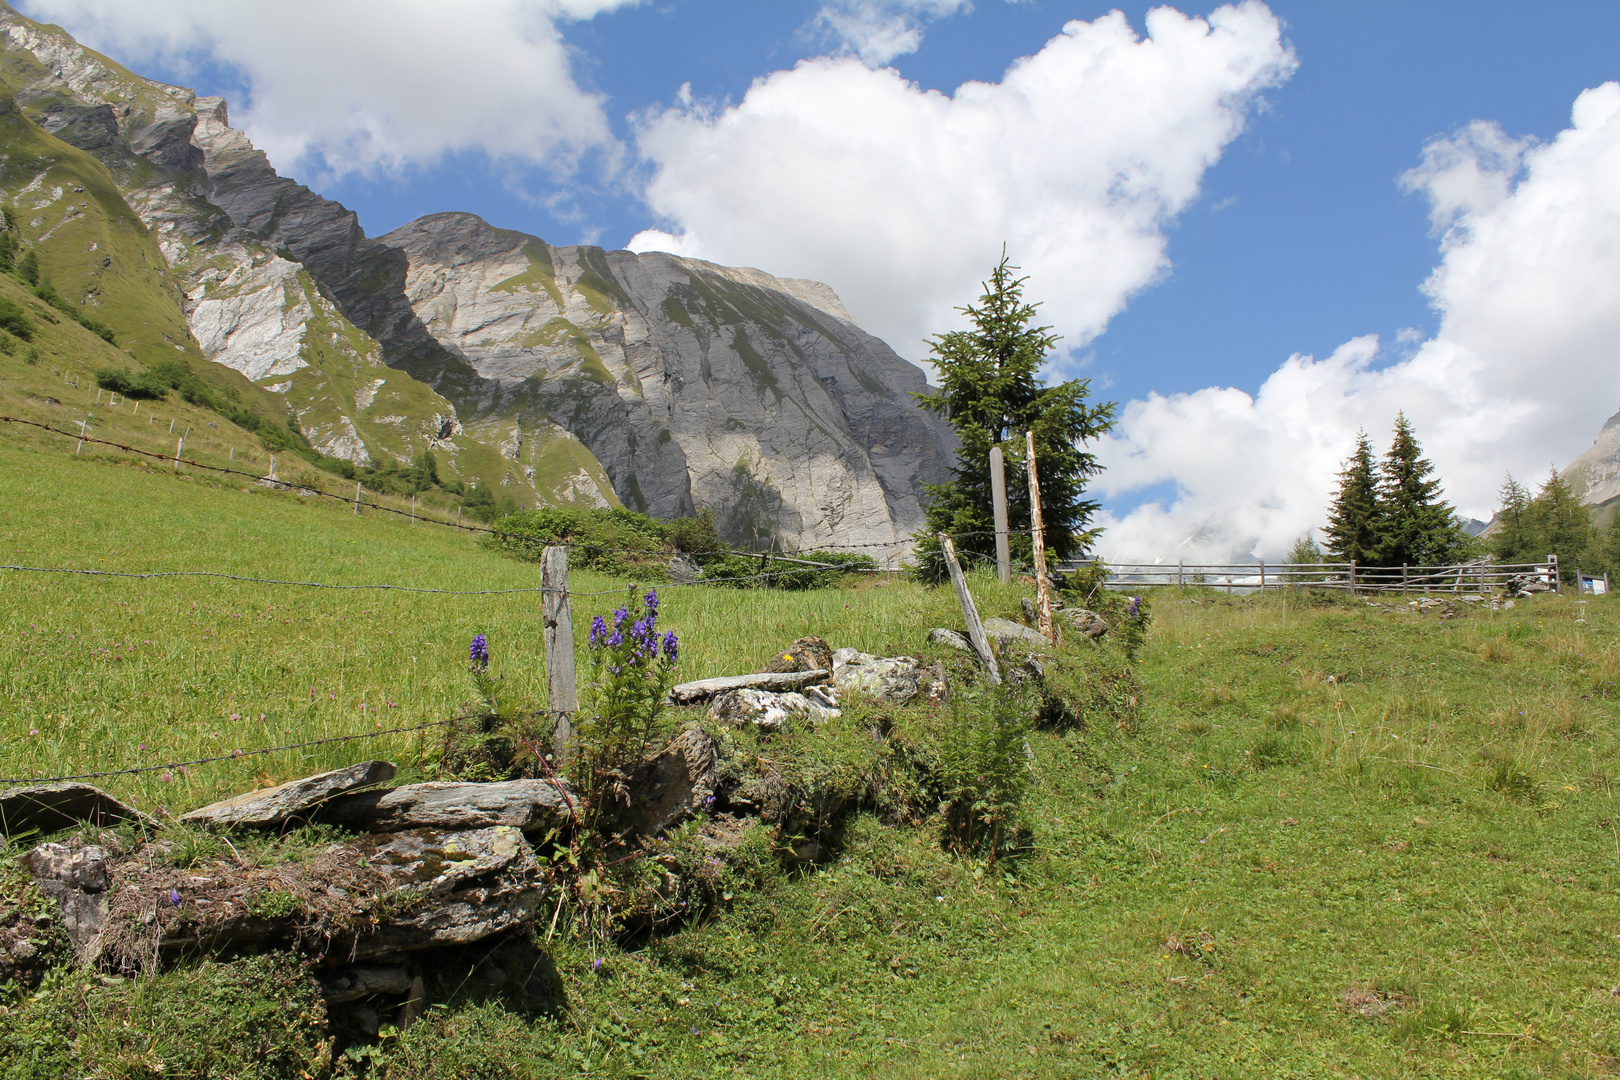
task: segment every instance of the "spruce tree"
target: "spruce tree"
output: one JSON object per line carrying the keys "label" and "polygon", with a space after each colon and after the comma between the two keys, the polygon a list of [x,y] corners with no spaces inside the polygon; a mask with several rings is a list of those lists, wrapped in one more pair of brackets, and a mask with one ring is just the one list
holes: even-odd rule
{"label": "spruce tree", "polygon": [[1531,494],[1508,473],[1499,491],[1499,507],[1496,514],[1496,523],[1488,542],[1490,552],[1499,562],[1507,564],[1525,563],[1535,561],[1545,554],[1543,541],[1537,536],[1530,510]]}
{"label": "spruce tree", "polygon": [[1382,546],[1382,509],[1379,504],[1377,471],[1369,438],[1363,429],[1358,432],[1356,450],[1344,463],[1339,474],[1339,486],[1324,534],[1328,549],[1340,559],[1364,565],[1375,564]]}
{"label": "spruce tree", "polygon": [[1401,411],[1397,416],[1392,444],[1382,463],[1378,494],[1382,509],[1382,526],[1376,562],[1384,566],[1417,565],[1442,565],[1452,561],[1464,547],[1464,536],[1452,508],[1442,500],[1440,480],[1432,477],[1433,465],[1424,457],[1408,418]]}
{"label": "spruce tree", "polygon": [[1542,548],[1523,561],[1539,561],[1550,553],[1558,555],[1561,579],[1567,583],[1574,583],[1577,569],[1585,565],[1588,552],[1593,546],[1594,537],[1589,510],[1581,504],[1570,485],[1551,470],[1549,476],[1530,503],[1527,514]]}
{"label": "spruce tree", "polygon": [[1103,468],[1083,447],[1112,428],[1115,403],[1089,404],[1089,380],[1072,380],[1049,386],[1037,374],[1058,338],[1034,323],[1037,306],[1023,301],[1023,283],[1004,252],[977,305],[961,308],[972,327],[936,336],[931,349],[941,379],[938,394],[917,396],[922,407],[946,419],[960,439],[950,482],[925,486],[929,504],[914,556],[919,578],[940,581],[945,574],[936,534],[950,534],[959,551],[994,556],[993,519],[989,451],[1000,444],[1006,461],[1009,522],[1015,559],[1029,555],[1031,514],[1025,458],[1025,432],[1033,431],[1042,504],[1043,536],[1049,558],[1055,561],[1084,556],[1099,531],[1089,525],[1100,504],[1085,498],[1086,482]]}

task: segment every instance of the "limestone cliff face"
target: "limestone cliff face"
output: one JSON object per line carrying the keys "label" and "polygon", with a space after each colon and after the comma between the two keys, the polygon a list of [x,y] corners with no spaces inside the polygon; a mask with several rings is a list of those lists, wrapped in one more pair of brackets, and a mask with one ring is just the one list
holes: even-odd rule
{"label": "limestone cliff face", "polygon": [[1585,505],[1599,506],[1620,498],[1620,413],[1616,413],[1605,422],[1591,448],[1575,458],[1560,474],[1567,482]]}
{"label": "limestone cliff face", "polygon": [[827,286],[666,255],[554,246],[464,214],[432,214],[379,238],[367,238],[353,213],[277,172],[229,120],[226,102],[141,78],[0,5],[5,82],[35,124],[101,160],[162,253],[168,288],[192,335],[174,347],[197,352],[280,397],[319,449],[361,464],[433,447],[457,474],[518,490],[523,500],[628,506],[665,518],[711,507],[732,540],[885,545],[921,526],[921,484],[945,477],[949,433],[914,403],[925,384],[922,372],[854,324]]}

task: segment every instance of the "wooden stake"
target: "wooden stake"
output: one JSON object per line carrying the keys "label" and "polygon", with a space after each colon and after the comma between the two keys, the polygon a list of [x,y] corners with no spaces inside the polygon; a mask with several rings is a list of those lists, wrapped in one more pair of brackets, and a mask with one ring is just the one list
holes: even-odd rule
{"label": "wooden stake", "polygon": [[1031,522],[1037,593],[1037,612],[1040,632],[1055,645],[1056,637],[1052,620],[1050,588],[1048,580],[1041,506],[1033,432],[1029,430],[1026,434],[1027,461],[1031,506]]}
{"label": "wooden stake", "polygon": [[172,418],[168,433],[172,435],[176,421],[176,420]]}
{"label": "wooden stake", "polygon": [[416,522],[416,516],[417,496],[413,494],[412,503],[411,519],[413,526]]}
{"label": "wooden stake", "polygon": [[998,580],[1005,584],[1010,582],[1010,547],[1007,498],[1003,449],[998,445],[991,448],[989,455],[993,508]]}
{"label": "wooden stake", "polygon": [[462,506],[458,505],[457,512],[456,526],[459,530],[461,528],[462,510]]}
{"label": "wooden stake", "polygon": [[967,624],[969,640],[986,669],[988,681],[994,686],[1002,682],[998,665],[969,590],[953,544],[948,535],[940,532],[939,539],[948,570]]}
{"label": "wooden stake", "polygon": [[178,471],[184,440],[184,435],[177,442],[177,446],[174,461],[174,471]]}
{"label": "wooden stake", "polygon": [[568,552],[566,546],[548,546],[543,551],[541,564],[542,614],[545,660],[550,710],[554,724],[553,753],[559,768],[566,766],[574,751],[571,715],[578,710],[573,636],[568,585]]}
{"label": "wooden stake", "polygon": [[361,494],[363,486],[363,482],[357,481],[357,488],[354,506],[354,514],[357,515],[359,511]]}
{"label": "wooden stake", "polygon": [[79,455],[86,432],[89,415],[81,423],[81,437],[76,448],[75,455]]}

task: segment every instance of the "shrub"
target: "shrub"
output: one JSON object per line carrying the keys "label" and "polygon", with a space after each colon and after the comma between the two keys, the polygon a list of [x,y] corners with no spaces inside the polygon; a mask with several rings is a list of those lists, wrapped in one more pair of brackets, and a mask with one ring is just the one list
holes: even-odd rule
{"label": "shrub", "polygon": [[167,381],[149,372],[137,374],[126,368],[102,367],[95,372],[95,381],[99,387],[129,398],[144,400],[158,400],[164,398],[171,387]]}
{"label": "shrub", "polygon": [[545,507],[537,510],[510,513],[494,521],[495,534],[486,541],[491,547],[527,561],[539,561],[545,547],[566,544],[571,547],[571,565],[607,573],[623,573],[642,562],[654,560],[662,550],[662,525],[650,516],[623,509],[606,510],[564,507]]}
{"label": "shrub", "polygon": [[22,340],[31,341],[33,334],[33,326],[20,306],[8,298],[0,298],[0,327]]}

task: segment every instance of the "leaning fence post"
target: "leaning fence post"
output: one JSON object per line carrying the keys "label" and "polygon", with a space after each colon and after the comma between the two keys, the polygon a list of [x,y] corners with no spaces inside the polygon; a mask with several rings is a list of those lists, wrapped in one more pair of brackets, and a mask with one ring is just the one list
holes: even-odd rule
{"label": "leaning fence post", "polygon": [[998,580],[1005,584],[1011,581],[1011,573],[1008,510],[1003,449],[998,445],[991,448],[989,455]]}
{"label": "leaning fence post", "polygon": [[999,669],[970,592],[953,544],[948,535],[941,533],[939,539],[943,555],[955,590],[967,624],[969,640],[986,669],[988,681],[993,685],[999,684],[1001,680]]}
{"label": "leaning fence post", "polygon": [[1037,591],[1037,612],[1040,633],[1050,642],[1056,645],[1056,636],[1052,620],[1050,586],[1048,581],[1042,516],[1034,437],[1031,430],[1026,433],[1027,451],[1027,465],[1031,504],[1031,527]]}
{"label": "leaning fence post", "polygon": [[568,550],[566,546],[548,546],[543,550],[541,565],[542,612],[545,660],[549,697],[549,708],[554,725],[552,747],[558,767],[566,767],[572,754],[574,741],[571,717],[578,709],[573,635],[568,587]]}

